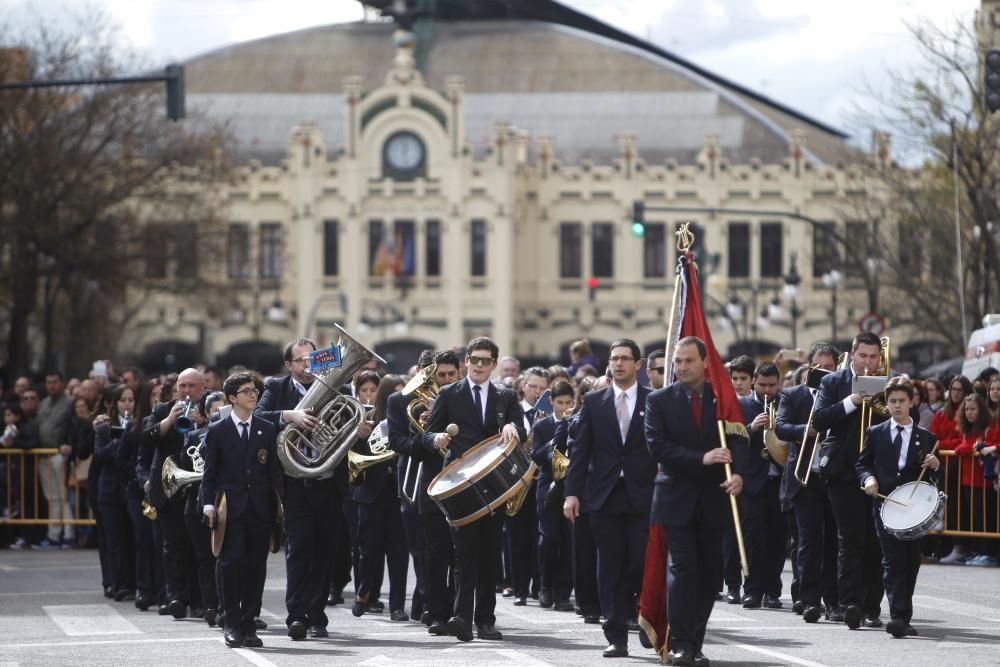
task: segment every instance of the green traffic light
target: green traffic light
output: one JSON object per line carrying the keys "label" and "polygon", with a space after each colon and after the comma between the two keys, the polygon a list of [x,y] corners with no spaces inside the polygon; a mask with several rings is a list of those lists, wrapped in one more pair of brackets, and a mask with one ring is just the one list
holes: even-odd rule
{"label": "green traffic light", "polygon": [[639,237],[644,237],[645,228],[644,224],[636,221],[632,223],[631,227],[631,231],[634,236]]}

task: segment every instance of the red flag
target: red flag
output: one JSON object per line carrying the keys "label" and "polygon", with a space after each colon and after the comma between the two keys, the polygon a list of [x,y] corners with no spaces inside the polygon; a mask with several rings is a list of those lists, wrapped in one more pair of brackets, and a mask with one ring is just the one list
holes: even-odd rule
{"label": "red flag", "polygon": [[658,523],[650,523],[647,544],[644,560],[644,570],[639,609],[639,625],[660,657],[663,664],[667,664],[666,657],[669,650],[669,621],[667,613],[668,594],[666,576],[668,550],[664,527]]}

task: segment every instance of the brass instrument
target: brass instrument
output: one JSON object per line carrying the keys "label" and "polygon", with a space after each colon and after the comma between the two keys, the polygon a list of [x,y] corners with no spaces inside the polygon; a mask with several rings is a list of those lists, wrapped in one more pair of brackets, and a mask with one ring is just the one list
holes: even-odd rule
{"label": "brass instrument", "polygon": [[765,460],[783,467],[788,460],[788,451],[790,447],[789,443],[778,440],[778,434],[774,432],[774,422],[777,410],[777,401],[770,399],[766,396],[764,398],[764,413],[767,414],[767,426],[764,427],[764,449],[760,450],[760,456]]}
{"label": "brass instrument", "polygon": [[173,457],[169,456],[163,462],[161,475],[164,494],[168,499],[177,493],[182,487],[195,482],[200,482],[203,477],[203,472],[193,472],[181,469],[176,463]]}
{"label": "brass instrument", "polygon": [[[416,397],[408,405],[406,409],[407,418],[418,434],[423,434],[425,430],[419,419],[414,413],[418,407],[422,407],[429,411],[440,390],[435,380],[436,364],[431,364],[418,372],[404,387],[401,393],[404,397],[415,393]],[[413,458],[409,456],[403,480],[402,493],[404,498],[411,506],[415,501],[420,480],[422,476],[423,462],[419,462],[416,471],[416,476],[413,481],[412,492],[408,492],[409,483]],[[443,458],[447,453],[443,450],[439,450]]]}
{"label": "brass instrument", "polygon": [[804,486],[808,484],[819,443],[821,434],[817,433],[813,440],[813,446],[808,461],[804,476],[801,473],[801,462],[805,459],[804,454],[806,445],[808,441],[808,433],[811,427],[816,403],[818,398],[821,380],[830,372],[816,365],[807,372],[806,384],[813,395],[813,400],[799,452],[799,454],[793,474],[796,480]]}
{"label": "brass instrument", "polygon": [[374,359],[386,363],[381,357],[366,348],[339,325],[335,325],[340,332],[341,365],[316,376],[306,394],[296,406],[295,410],[314,410],[320,424],[312,431],[307,433],[296,426],[286,427],[278,436],[277,455],[287,475],[299,478],[319,478],[329,476],[333,470],[348,454],[356,439],[358,427],[365,416],[363,407],[357,399],[340,393],[340,386],[365,364]]}
{"label": "brass instrument", "polygon": [[184,402],[185,408],[182,414],[178,416],[175,422],[174,427],[177,432],[184,435],[195,429],[195,424],[189,415],[191,410],[195,408],[195,402],[188,397],[186,397]]}
{"label": "brass instrument", "polygon": [[560,449],[554,447],[552,454],[552,473],[554,481],[559,481],[565,478],[568,473],[570,458],[559,450]]}
{"label": "brass instrument", "polygon": [[[883,418],[888,417],[889,413],[884,391],[873,395],[863,395],[860,409],[861,415],[859,431],[859,452],[864,450],[865,430],[870,427],[876,413]],[[880,342],[880,354],[879,365],[873,375],[884,375],[888,381],[891,372],[890,361],[890,337],[881,337]]]}
{"label": "brass instrument", "polygon": [[147,499],[143,499],[141,507],[143,516],[152,521],[158,520],[158,511],[156,507],[149,503]]}
{"label": "brass instrument", "polygon": [[369,455],[362,454],[352,449],[347,453],[349,481],[352,484],[357,484],[363,481],[365,471],[370,467],[387,462],[396,457],[398,453],[388,448],[388,427],[387,420],[382,420],[373,430],[368,439]]}

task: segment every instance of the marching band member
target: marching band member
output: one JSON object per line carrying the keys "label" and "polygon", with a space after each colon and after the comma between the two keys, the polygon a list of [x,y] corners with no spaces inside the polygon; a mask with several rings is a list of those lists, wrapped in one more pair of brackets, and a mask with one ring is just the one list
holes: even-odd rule
{"label": "marching band member", "polygon": [[880,510],[883,502],[877,495],[888,495],[898,487],[917,480],[922,468],[937,471],[941,463],[932,452],[936,439],[930,432],[916,425],[910,415],[914,391],[913,385],[905,378],[893,378],[886,386],[885,397],[891,417],[887,421],[867,429],[864,448],[855,466],[858,480],[867,495],[873,499],[873,518],[883,555],[883,582],[889,602],[891,619],[886,626],[886,631],[896,638],[919,634],[910,624],[913,612],[912,600],[917,576],[922,560],[922,538],[905,541],[888,532],[882,521]]}
{"label": "marching band member", "polygon": [[582,505],[590,511],[590,524],[597,547],[598,561],[597,578],[601,608],[606,620],[603,627],[608,644],[603,653],[604,657],[626,657],[628,631],[637,614],[638,597],[641,588],[655,470],[646,442],[643,425],[649,389],[638,384],[637,376],[641,363],[641,353],[637,343],[628,339],[619,339],[610,346],[609,368],[612,375],[613,385],[601,391],[587,393],[580,410],[578,428],[572,445],[564,508],[566,518],[574,522],[580,515]]}

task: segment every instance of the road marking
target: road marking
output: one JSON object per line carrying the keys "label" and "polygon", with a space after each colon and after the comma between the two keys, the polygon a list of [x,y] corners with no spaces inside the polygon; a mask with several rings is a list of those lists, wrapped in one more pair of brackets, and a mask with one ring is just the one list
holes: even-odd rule
{"label": "road marking", "polygon": [[56,647],[71,647],[113,645],[146,644],[168,643],[170,644],[201,641],[220,641],[217,637],[200,637],[193,637],[151,638],[137,639],[105,640],[83,641],[49,642],[10,644],[3,644],[3,649],[26,649]]}
{"label": "road marking", "polygon": [[15,566],[0,563],[0,571],[9,572],[13,572],[21,570],[22,568]]}
{"label": "road marking", "polygon": [[793,664],[800,665],[804,667],[827,667],[821,663],[798,658],[788,654],[742,643],[711,635],[713,641],[763,655]]}
{"label": "road marking", "polygon": [[142,634],[141,630],[125,618],[109,605],[103,604],[96,605],[65,605],[43,606],[43,610],[60,628],[68,636],[81,636],[127,634]]}
{"label": "road marking", "polygon": [[[469,664],[471,660],[468,656],[469,649],[477,648],[476,653],[475,664],[480,667],[488,667],[494,665],[505,667],[512,662],[520,666],[535,667],[554,667],[554,664],[533,657],[521,651],[510,649],[498,649],[488,646],[477,647],[473,645],[446,649],[442,652],[463,652],[467,656],[463,658],[456,658],[455,664]],[[401,660],[382,654],[358,663],[368,667],[385,667],[398,665],[419,666],[430,666],[446,664],[453,664],[452,660],[442,661],[441,659],[416,661],[412,660]],[[482,654],[495,652],[501,659],[490,659]]]}
{"label": "road marking", "polygon": [[232,651],[258,667],[277,667],[276,665],[251,649],[245,648],[236,648]]}

